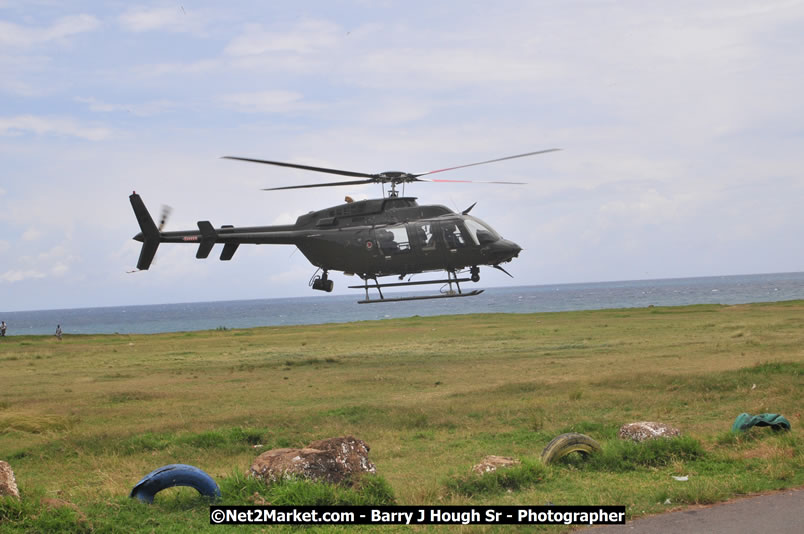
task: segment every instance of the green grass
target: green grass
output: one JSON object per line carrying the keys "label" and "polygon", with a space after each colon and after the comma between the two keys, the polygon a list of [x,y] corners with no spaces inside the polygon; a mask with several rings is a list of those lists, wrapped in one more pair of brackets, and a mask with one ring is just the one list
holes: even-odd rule
{"label": "green grass", "polygon": [[[0,532],[81,532],[222,531],[208,525],[208,504],[187,487],[161,491],[152,507],[126,498],[132,486],[146,474],[167,463],[185,463],[204,469],[220,484],[227,504],[253,504],[254,494],[269,502],[395,502],[399,504],[625,504],[629,517],[804,484],[800,399],[804,384],[804,301],[733,306],[698,306],[515,315],[491,314],[398,319],[347,324],[216,330],[153,335],[65,336],[61,343],[49,336],[13,336],[0,342],[0,458],[12,464],[24,500],[0,499]],[[379,475],[353,490],[295,481],[268,488],[243,475],[259,452],[278,447],[301,447],[314,440],[350,434],[367,442]],[[601,442],[602,452],[586,460],[571,455],[557,465],[541,466],[539,453],[556,435],[568,432],[582,432]],[[654,419],[681,428],[681,439],[637,444],[617,440],[621,424]],[[782,413],[794,428],[781,434],[760,427],[738,435],[728,431],[739,413]],[[470,467],[489,454],[519,458],[522,464],[481,477],[470,474]]]}

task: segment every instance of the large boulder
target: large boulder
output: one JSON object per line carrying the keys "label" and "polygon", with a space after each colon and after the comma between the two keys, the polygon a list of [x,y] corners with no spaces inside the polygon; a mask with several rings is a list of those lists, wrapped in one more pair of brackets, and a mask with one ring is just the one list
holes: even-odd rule
{"label": "large boulder", "polygon": [[315,441],[300,449],[285,448],[266,451],[256,458],[250,468],[251,474],[270,483],[283,479],[297,477],[338,484],[345,482],[352,482],[364,473],[376,473],[376,467],[368,458],[369,446],[361,440],[350,436]]}
{"label": "large boulder", "polygon": [[0,461],[0,496],[11,496],[19,499],[20,496],[13,471],[8,463],[4,461]]}
{"label": "large boulder", "polygon": [[647,440],[659,438],[669,438],[681,436],[680,430],[674,427],[658,422],[636,422],[624,425],[619,430],[618,435],[620,439],[629,440],[640,442]]}

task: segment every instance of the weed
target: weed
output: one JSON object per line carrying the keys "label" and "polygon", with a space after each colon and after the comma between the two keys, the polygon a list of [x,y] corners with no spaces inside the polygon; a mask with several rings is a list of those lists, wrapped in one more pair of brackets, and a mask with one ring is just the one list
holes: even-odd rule
{"label": "weed", "polygon": [[449,492],[470,497],[499,495],[509,490],[516,491],[534,486],[544,481],[547,475],[548,468],[540,462],[531,460],[523,460],[521,464],[496,470],[492,472],[483,474],[471,473],[463,475],[453,476],[445,480],[443,484]]}
{"label": "weed", "polygon": [[[73,504],[57,499],[45,498],[41,492],[30,494],[23,492],[22,499],[7,497],[0,497],[0,528],[3,532],[70,533],[89,533],[93,530],[83,513]],[[8,524],[8,530],[4,526]]]}
{"label": "weed", "polygon": [[150,393],[138,391],[130,391],[126,392],[124,391],[109,394],[107,398],[110,403],[124,403],[138,401],[146,401],[158,398],[158,395]]}
{"label": "weed", "polygon": [[352,484],[338,485],[302,479],[290,478],[269,485],[256,478],[234,471],[230,476],[222,480],[220,484],[223,502],[229,504],[242,504],[257,494],[262,499],[274,506],[292,505],[297,506],[356,505],[386,505],[395,504],[396,500],[392,488],[385,479],[376,475],[363,475]]}
{"label": "weed", "polygon": [[327,364],[340,363],[338,359],[329,357],[323,359],[319,358],[309,358],[298,360],[286,360],[285,364],[287,367],[308,365]]}
{"label": "weed", "polygon": [[544,408],[535,408],[529,418],[529,428],[535,432],[541,431],[544,427],[546,417]]}
{"label": "weed", "polygon": [[200,449],[219,449],[230,450],[243,449],[247,447],[252,447],[265,441],[265,430],[261,429],[251,429],[240,427],[234,427],[224,429],[214,430],[182,436],[175,440],[177,444],[188,445]]}
{"label": "weed", "polygon": [[639,443],[628,440],[612,440],[603,444],[602,450],[595,454],[589,456],[588,461],[584,464],[588,469],[618,472],[628,472],[639,468],[668,466],[675,462],[695,460],[704,456],[704,451],[699,441],[686,435],[676,438],[647,440]]}
{"label": "weed", "polygon": [[590,421],[579,421],[579,422],[563,428],[557,434],[570,433],[577,433],[586,434],[598,440],[605,440],[617,438],[618,428],[616,425],[602,423]]}
{"label": "weed", "polygon": [[54,415],[40,415],[24,413],[6,412],[0,416],[0,434],[15,430],[35,434],[41,434],[50,431],[61,431],[69,428],[71,424],[71,420],[65,417]]}

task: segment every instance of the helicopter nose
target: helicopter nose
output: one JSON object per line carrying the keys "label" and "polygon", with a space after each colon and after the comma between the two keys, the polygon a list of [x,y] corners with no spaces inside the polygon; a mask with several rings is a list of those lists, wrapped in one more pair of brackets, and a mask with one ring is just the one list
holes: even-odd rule
{"label": "helicopter nose", "polygon": [[509,261],[518,256],[522,249],[520,246],[513,242],[505,239],[499,239],[499,240],[490,245],[487,252],[495,264]]}
{"label": "helicopter nose", "polygon": [[519,245],[513,242],[508,240],[502,239],[502,244],[505,251],[507,255],[507,259],[512,259],[518,256],[522,249]]}

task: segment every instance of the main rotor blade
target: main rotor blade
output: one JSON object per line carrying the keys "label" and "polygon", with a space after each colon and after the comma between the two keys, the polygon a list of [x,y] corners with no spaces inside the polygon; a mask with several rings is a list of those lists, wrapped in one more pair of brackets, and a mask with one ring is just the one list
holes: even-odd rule
{"label": "main rotor blade", "polygon": [[426,179],[418,178],[414,181],[428,182],[439,183],[478,183],[495,184],[518,185],[527,185],[527,183],[521,182],[499,181],[488,181],[466,180],[435,179]]}
{"label": "main rotor blade", "polygon": [[372,178],[376,175],[350,171],[317,167],[290,163],[265,160],[239,157],[225,156],[221,159],[227,159],[266,164],[312,171],[346,176],[357,177]]}
{"label": "main rotor blade", "polygon": [[267,188],[261,190],[265,191],[285,190],[292,189],[314,188],[319,187],[340,186],[349,185],[360,185],[373,183],[376,181],[373,179],[369,179],[367,180],[361,180],[340,182],[330,183],[312,184],[292,186],[288,186],[272,188]]}
{"label": "main rotor blade", "polygon": [[464,168],[507,160],[552,152],[562,150],[557,148],[543,150],[532,152],[495,159],[481,162],[441,169],[418,174],[413,174],[412,176],[418,177],[436,173],[459,169]]}

